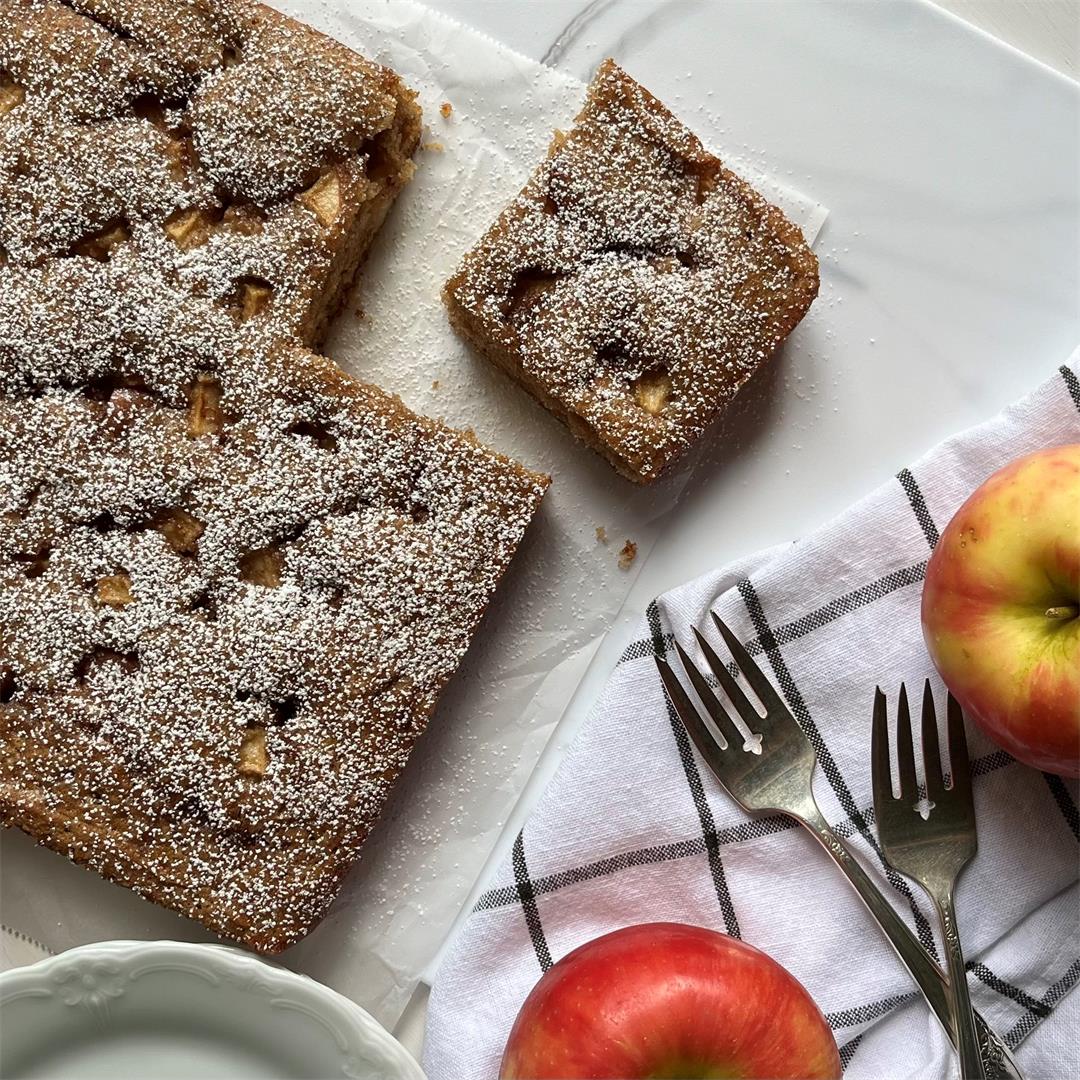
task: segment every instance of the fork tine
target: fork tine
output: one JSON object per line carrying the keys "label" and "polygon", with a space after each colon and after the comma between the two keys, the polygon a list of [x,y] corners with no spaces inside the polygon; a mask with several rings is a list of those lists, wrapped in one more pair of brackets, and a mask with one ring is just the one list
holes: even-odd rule
{"label": "fork tine", "polygon": [[907,800],[917,799],[917,783],[908,699],[905,685],[901,683],[898,701],[896,745],[900,786],[900,798]]}
{"label": "fork tine", "polygon": [[[704,637],[695,627],[693,631],[709,667],[717,678],[725,692],[747,727],[754,733],[755,727],[760,728],[761,716]],[[680,653],[686,665],[687,659],[680,647]]]}
{"label": "fork tine", "polygon": [[873,799],[875,807],[875,815],[880,833],[886,810],[886,803],[894,799],[892,784],[887,719],[887,709],[885,695],[878,686],[875,691],[873,711],[872,741],[871,754]]}
{"label": "fork tine", "polygon": [[717,615],[711,612],[711,616],[739,669],[755,692],[767,712],[771,714],[774,710],[787,712],[787,708],[768,679],[735,635]]}
{"label": "fork tine", "polygon": [[726,745],[720,743],[702,720],[670,666],[663,658],[654,657],[661,679],[672,705],[680,720],[703,757],[715,771],[717,767],[716,763]]}
{"label": "fork tine", "polygon": [[951,790],[971,802],[971,783],[970,768],[963,714],[960,705],[950,692],[947,703],[947,727],[951,780]]}
{"label": "fork tine", "polygon": [[726,745],[730,742],[733,735],[741,744],[743,737],[727,710],[715,695],[702,674],[678,641],[676,639],[675,646],[683,666],[690,680]]}
{"label": "fork tine", "polygon": [[925,681],[922,703],[921,729],[924,763],[924,770],[927,798],[934,802],[938,802],[945,796],[945,789],[941,761],[935,705],[930,680]]}

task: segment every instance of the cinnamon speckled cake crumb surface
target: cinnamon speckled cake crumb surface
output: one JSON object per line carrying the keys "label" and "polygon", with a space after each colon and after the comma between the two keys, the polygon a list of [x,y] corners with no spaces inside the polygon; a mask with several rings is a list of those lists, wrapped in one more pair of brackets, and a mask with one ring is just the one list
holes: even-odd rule
{"label": "cinnamon speckled cake crumb surface", "polygon": [[409,178],[422,124],[415,97],[395,73],[261,4],[241,0],[0,0],[0,264],[38,265],[52,259],[82,256],[152,271],[228,308],[237,320],[274,317],[310,344],[318,343],[355,280],[360,264],[392,203]]}
{"label": "cinnamon speckled cake crumb surface", "polygon": [[421,124],[414,98],[394,73],[250,0],[0,0],[0,820],[107,877],[253,948],[275,952],[304,936],[325,913],[464,651],[549,482],[441,424],[412,415],[396,398],[353,380],[297,343],[319,340],[395,196],[410,176]]}
{"label": "cinnamon speckled cake crumb surface", "polygon": [[330,362],[232,320],[213,305],[93,260],[74,259],[0,270],[0,815],[52,849],[258,950],[277,951],[307,933],[328,907],[471,636],[546,487],[547,480],[487,450],[470,437],[409,413],[395,398],[347,378]]}
{"label": "cinnamon speckled cake crumb surface", "polygon": [[651,482],[687,451],[803,317],[818,291],[818,264],[797,227],[704,149],[696,136],[610,59],[601,66],[571,132],[556,135],[548,156],[448,282],[443,293],[454,327],[631,480]]}

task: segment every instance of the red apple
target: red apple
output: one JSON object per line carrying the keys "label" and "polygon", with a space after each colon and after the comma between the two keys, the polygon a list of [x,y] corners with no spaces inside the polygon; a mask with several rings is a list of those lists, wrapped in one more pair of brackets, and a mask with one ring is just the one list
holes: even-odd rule
{"label": "red apple", "polygon": [[1039,769],[1069,776],[1080,776],[1080,444],[1050,448],[1016,460],[994,474],[967,499],[945,529],[929,561],[922,600],[922,624],[927,647],[945,683],[967,713],[994,740],[1016,758]]}
{"label": "red apple", "polygon": [[812,998],[793,976],[764,953],[734,938],[700,927],[668,923],[629,926],[596,939],[569,953],[544,975],[527,998],[511,1031],[499,1074],[502,1080],[601,1078],[836,1078],[842,1073],[834,1037]]}

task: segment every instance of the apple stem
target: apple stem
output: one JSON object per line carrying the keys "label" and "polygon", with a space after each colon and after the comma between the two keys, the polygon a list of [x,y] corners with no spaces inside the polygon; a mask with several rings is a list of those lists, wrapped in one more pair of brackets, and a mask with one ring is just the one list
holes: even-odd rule
{"label": "apple stem", "polygon": [[1046,618],[1065,620],[1075,618],[1080,616],[1080,606],[1072,605],[1049,607],[1045,612]]}

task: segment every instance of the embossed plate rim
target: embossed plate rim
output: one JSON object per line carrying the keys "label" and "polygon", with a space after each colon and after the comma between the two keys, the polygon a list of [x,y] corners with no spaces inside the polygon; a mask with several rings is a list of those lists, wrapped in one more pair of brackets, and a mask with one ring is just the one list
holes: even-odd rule
{"label": "embossed plate rim", "polygon": [[[231,946],[161,940],[153,941],[113,940],[76,947],[32,964],[0,973],[0,1026],[7,1004],[30,1001],[40,1008],[55,1009],[57,1005],[86,1008],[103,1027],[109,1024],[110,1002],[124,995],[132,983],[153,972],[173,971],[199,977],[209,989],[223,987],[228,994],[252,996],[266,1004],[263,1023],[272,1023],[274,1010],[287,1010],[308,1016],[311,1037],[332,1043],[344,1078],[384,1077],[395,1080],[425,1080],[422,1071],[405,1049],[360,1006],[321,983]],[[22,1038],[45,1041],[57,1021],[27,1026]],[[152,982],[140,988],[140,1006],[153,1001]],[[159,1018],[168,1025],[170,1013],[163,1008]]]}

